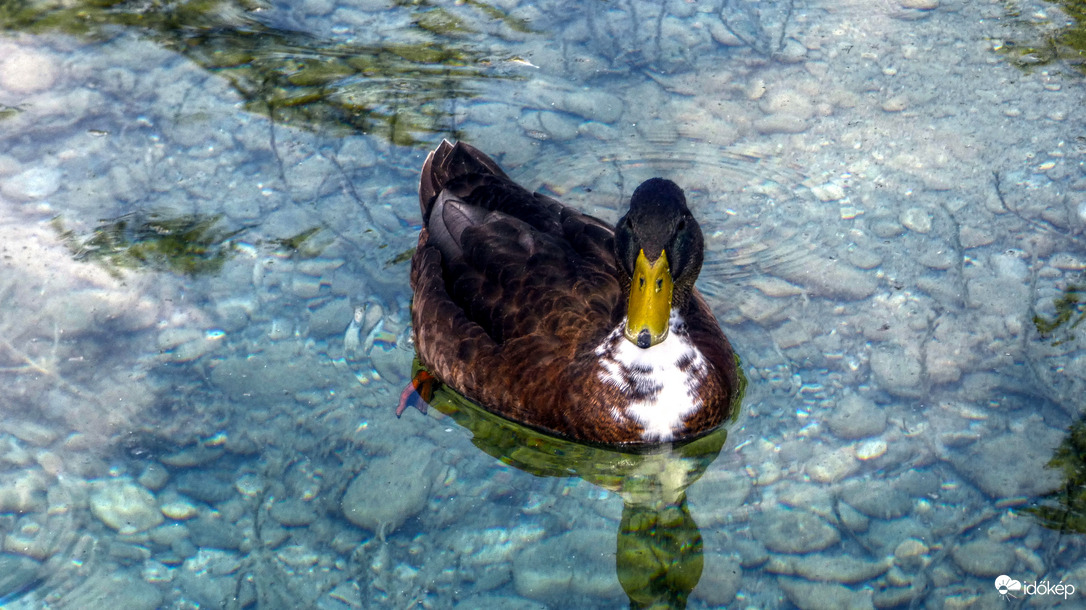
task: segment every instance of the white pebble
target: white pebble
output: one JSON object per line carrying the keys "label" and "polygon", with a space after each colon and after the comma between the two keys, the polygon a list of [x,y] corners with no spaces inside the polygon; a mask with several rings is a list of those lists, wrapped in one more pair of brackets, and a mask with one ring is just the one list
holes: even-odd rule
{"label": "white pebble", "polygon": [[899,219],[902,225],[915,232],[925,234],[931,231],[933,223],[932,215],[926,211],[920,208],[914,207],[906,210],[901,214]]}
{"label": "white pebble", "polygon": [[855,473],[859,468],[859,464],[854,456],[844,450],[838,450],[818,457],[813,463],[808,466],[807,472],[811,479],[823,483],[830,483],[839,481]]}
{"label": "white pebble", "polygon": [[788,89],[777,89],[772,91],[760,100],[760,107],[767,115],[786,115],[802,119],[810,118],[814,113],[813,105],[807,97],[796,91]]}
{"label": "white pebble", "polygon": [[917,10],[932,10],[939,7],[939,0],[899,0],[899,3],[903,8]]}
{"label": "white pebble", "polygon": [[129,480],[117,479],[91,482],[90,508],[95,517],[121,534],[126,535],[141,532],[152,528],[162,523],[163,517],[156,504],[154,496],[145,488]]}
{"label": "white pebble", "polygon": [[58,437],[58,433],[53,429],[44,425],[39,423],[21,420],[14,420],[4,423],[4,431],[27,443],[40,447],[44,447],[49,445]]}
{"label": "white pebble", "polygon": [[238,492],[248,497],[254,497],[262,493],[265,488],[265,482],[261,476],[254,474],[244,474],[235,483],[235,487]]}
{"label": "white pebble", "polygon": [[0,185],[0,191],[6,196],[19,201],[26,201],[43,199],[55,193],[60,188],[62,175],[59,169],[48,167],[32,167],[3,181]]}
{"label": "white pebble", "polygon": [[804,292],[802,288],[794,284],[778,278],[767,276],[753,278],[749,283],[752,287],[769,297],[776,298],[781,298],[800,295]]}
{"label": "white pebble", "polygon": [[1025,548],[1019,547],[1015,549],[1015,555],[1028,569],[1031,572],[1038,575],[1046,573],[1045,563],[1041,557],[1036,553]]}
{"label": "white pebble", "polygon": [[178,499],[169,502],[163,503],[161,507],[161,512],[167,517],[174,520],[186,520],[196,516],[198,512],[197,508],[192,504],[183,500]]}
{"label": "white pebble", "polygon": [[831,183],[826,184],[810,187],[811,192],[821,201],[826,202],[841,200],[845,198],[845,190],[839,185]]}
{"label": "white pebble", "polygon": [[756,467],[748,467],[747,472],[754,480],[754,485],[767,486],[777,482],[781,478],[782,474],[780,466],[774,462],[767,461]]}
{"label": "white pebble", "polygon": [[768,135],[773,134],[788,134],[801,133],[807,130],[808,126],[805,119],[793,115],[785,114],[776,114],[756,119],[753,123],[755,130],[762,134]]}
{"label": "white pebble", "polygon": [[0,63],[0,89],[19,94],[33,93],[49,89],[56,80],[58,71],[55,61],[47,54],[34,50],[18,48],[10,49],[5,45],[0,47],[0,55],[7,55]]}
{"label": "white pebble", "polygon": [[902,112],[907,106],[907,101],[905,97],[900,95],[898,96],[894,96],[884,101],[881,106],[884,111],[889,112]]}
{"label": "white pebble", "polygon": [[796,63],[801,61],[807,56],[807,48],[800,42],[792,37],[784,40],[782,48],[774,56],[776,59],[785,63]]}
{"label": "white pebble", "polygon": [[760,78],[756,78],[749,83],[746,90],[746,95],[749,100],[759,100],[767,93],[767,85],[764,79]]}
{"label": "white pebble", "polygon": [[858,443],[856,447],[856,457],[861,460],[867,460],[876,458],[882,456],[887,451],[888,447],[887,443],[881,439],[871,439]]}

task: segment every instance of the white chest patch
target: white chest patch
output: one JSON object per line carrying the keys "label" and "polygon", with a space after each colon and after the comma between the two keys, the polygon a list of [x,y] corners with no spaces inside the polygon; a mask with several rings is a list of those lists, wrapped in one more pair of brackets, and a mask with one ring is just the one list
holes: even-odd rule
{"label": "white chest patch", "polygon": [[682,318],[674,312],[669,322],[670,330],[666,339],[653,347],[643,350],[624,338],[623,331],[625,321],[610,333],[595,351],[602,365],[599,378],[606,383],[614,386],[630,399],[626,410],[617,407],[612,407],[612,416],[620,422],[630,417],[643,428],[642,438],[646,441],[670,441],[683,426],[683,420],[702,406],[697,390],[707,371],[707,364],[699,350],[688,340]]}

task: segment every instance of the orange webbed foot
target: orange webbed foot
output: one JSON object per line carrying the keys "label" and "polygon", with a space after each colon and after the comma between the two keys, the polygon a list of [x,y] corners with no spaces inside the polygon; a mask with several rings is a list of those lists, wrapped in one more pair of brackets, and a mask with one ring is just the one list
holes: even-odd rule
{"label": "orange webbed foot", "polygon": [[406,386],[401,394],[398,406],[395,413],[398,419],[408,407],[413,406],[423,414],[427,413],[427,407],[433,396],[438,380],[425,370],[420,370]]}

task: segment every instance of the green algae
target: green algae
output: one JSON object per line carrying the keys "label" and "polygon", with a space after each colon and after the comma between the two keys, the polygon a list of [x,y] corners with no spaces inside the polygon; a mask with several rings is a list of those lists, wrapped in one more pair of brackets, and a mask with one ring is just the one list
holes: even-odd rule
{"label": "green algae", "polygon": [[530,27],[527,21],[511,16],[507,13],[493,6],[479,0],[464,0],[464,4],[477,9],[483,13],[488,19],[497,20],[516,32],[525,33],[538,33],[538,31]]}
{"label": "green algae", "polygon": [[415,22],[421,29],[437,34],[445,36],[453,36],[471,33],[476,31],[459,18],[444,9],[438,7],[421,13]]}
{"label": "green algae", "polygon": [[1062,471],[1065,479],[1060,489],[1041,498],[1025,510],[1031,514],[1044,526],[1057,531],[1066,532],[1086,533],[1086,419],[1080,419],[1070,427],[1067,436],[1055,451],[1046,467]]}
{"label": "green algae", "polygon": [[166,271],[191,276],[217,273],[235,253],[233,238],[247,229],[228,230],[220,226],[221,215],[202,216],[196,215],[165,216],[132,213],[104,221],[88,236],[80,237],[70,230],[65,230],[59,217],[53,219],[53,225],[76,260],[97,262],[116,276],[124,270]]}
{"label": "green algae", "polygon": [[1053,345],[1059,345],[1065,342],[1074,340],[1075,336],[1074,332],[1086,317],[1086,285],[1072,284],[1065,288],[1062,295],[1054,301],[1053,305],[1055,312],[1053,316],[1044,316],[1037,314],[1033,316],[1033,322],[1042,339],[1053,339]]}
{"label": "green algae", "polygon": [[1055,25],[1050,22],[1039,22],[1022,19],[1020,13],[1010,4],[1006,9],[1005,16],[1017,24],[1026,24],[1021,38],[1013,36],[997,44],[995,50],[1006,57],[1014,64],[1023,69],[1031,69],[1035,67],[1047,67],[1059,62],[1065,63],[1081,73],[1086,74],[1086,0],[1047,0],[1068,17],[1065,25]]}
{"label": "green algae", "polygon": [[183,56],[226,79],[245,99],[244,109],[293,126],[339,135],[363,133],[385,138],[395,144],[409,146],[429,145],[433,134],[455,132],[453,113],[455,100],[475,96],[481,81],[511,76],[500,73],[493,58],[472,46],[469,35],[476,31],[470,20],[499,20],[516,31],[527,31],[525,23],[479,0],[468,2],[462,16],[425,2],[400,3],[401,10],[411,10],[414,18],[407,30],[376,44],[349,44],[262,23],[260,14],[270,8],[252,0],[159,0],[136,2],[129,0],[12,0],[0,3],[0,29],[35,33],[60,32],[92,41],[106,41],[126,32],[135,33]]}
{"label": "green algae", "polygon": [[288,237],[249,242],[235,239],[251,227],[232,229],[223,226],[222,215],[167,214],[140,211],[101,221],[89,234],[82,235],[66,227],[61,217],[54,217],[50,223],[75,260],[97,263],[117,277],[121,277],[124,271],[165,272],[194,276],[218,273],[228,261],[242,250],[252,252],[254,248],[286,258],[305,260],[319,257],[335,240],[335,236],[319,226],[310,227]]}
{"label": "green algae", "polygon": [[[1060,489],[1035,500],[1026,510],[1047,528],[1065,532],[1086,533],[1086,417],[1081,417],[1069,427],[1067,435],[1054,452],[1046,467],[1062,472],[1063,482]],[[1033,315],[1033,322],[1042,340],[1048,340],[1055,346],[1075,341],[1078,335],[1078,329],[1086,318],[1086,283],[1067,284],[1060,296],[1053,301],[1053,314],[1049,316]]]}
{"label": "green algae", "polygon": [[322,227],[316,226],[304,230],[292,236],[279,239],[271,240],[271,245],[278,251],[293,257],[304,259],[314,258],[320,255],[332,242],[330,238],[322,234]]}
{"label": "green algae", "polygon": [[413,247],[400,252],[386,261],[385,266],[386,268],[411,260],[417,248]]}
{"label": "green algae", "polygon": [[10,106],[0,104],[0,121],[7,119],[12,118],[17,115],[23,111],[20,107]]}

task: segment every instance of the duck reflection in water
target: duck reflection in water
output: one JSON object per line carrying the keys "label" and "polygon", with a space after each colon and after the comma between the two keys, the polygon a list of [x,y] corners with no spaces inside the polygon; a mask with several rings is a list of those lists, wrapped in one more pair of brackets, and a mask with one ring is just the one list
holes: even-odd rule
{"label": "duck reflection in water", "polygon": [[[616,572],[632,608],[685,608],[688,596],[700,580],[703,566],[703,547],[701,533],[689,510],[686,491],[704,472],[717,457],[727,438],[726,426],[686,443],[659,443],[654,445],[616,446],[579,443],[541,432],[493,414],[437,381],[416,360],[414,377],[418,382],[405,389],[404,402],[413,403],[424,402],[471,432],[473,445],[506,464],[539,477],[577,477],[618,495],[624,503],[617,535]],[[745,383],[741,375],[736,398],[740,400]]]}

